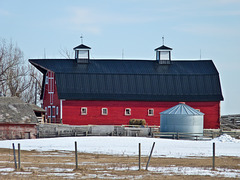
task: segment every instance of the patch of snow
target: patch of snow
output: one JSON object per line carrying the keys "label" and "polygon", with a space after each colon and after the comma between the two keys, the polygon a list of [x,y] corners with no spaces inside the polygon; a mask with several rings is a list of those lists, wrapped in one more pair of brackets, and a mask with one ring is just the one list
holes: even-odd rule
{"label": "patch of snow", "polygon": [[67,177],[71,176],[75,176],[76,173],[49,173],[46,175],[55,176],[69,176]]}
{"label": "patch of snow", "polygon": [[17,109],[17,108],[10,104],[8,105],[10,109],[11,109],[17,113],[19,113]]}
{"label": "patch of snow", "polygon": [[14,168],[0,168],[0,172],[11,172],[15,170]]}
{"label": "patch of snow", "polygon": [[31,172],[16,172],[18,171],[14,172],[14,174],[25,175],[29,175],[33,173]]}
{"label": "patch of snow", "polygon": [[74,169],[60,168],[53,168],[45,167],[47,168],[42,168],[41,171],[44,172],[72,172],[73,170]]}
{"label": "patch of snow", "polygon": [[227,142],[240,143],[240,140],[238,140],[234,138],[227,134],[224,134],[219,137],[213,139],[212,142]]}
{"label": "patch of snow", "polygon": [[236,169],[232,169],[218,168],[214,171],[213,172],[211,168],[190,167],[149,167],[148,170],[151,171],[155,172],[162,173],[165,175],[171,174],[178,175],[195,175],[208,176],[223,177],[236,178],[240,177],[240,170]]}
{"label": "patch of snow", "polygon": [[[74,151],[75,147],[75,141],[77,142],[78,148],[78,152],[85,153],[110,154],[108,155],[137,156],[138,154],[138,144],[141,143],[141,152],[142,156],[149,156],[153,142],[155,142],[155,145],[153,153],[153,157],[172,157],[176,158],[189,157],[194,158],[203,157],[207,157],[212,156],[212,147],[213,142],[216,142],[216,156],[236,156],[240,157],[239,148],[240,150],[240,143],[232,143],[235,142],[239,142],[239,140],[234,140],[233,138],[230,142],[230,137],[225,135],[210,141],[202,141],[180,140],[165,139],[157,138],[135,137],[103,137],[99,136],[95,137],[67,137],[39,139],[10,140],[0,141],[0,148],[12,148],[12,143],[20,143],[22,150],[52,151],[58,150],[61,151]],[[224,141],[220,139],[220,138],[226,139]]]}

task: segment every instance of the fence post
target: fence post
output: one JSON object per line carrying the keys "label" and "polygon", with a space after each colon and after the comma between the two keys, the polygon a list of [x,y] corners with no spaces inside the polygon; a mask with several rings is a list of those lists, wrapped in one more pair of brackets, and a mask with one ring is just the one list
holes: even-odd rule
{"label": "fence post", "polygon": [[16,155],[15,151],[15,147],[14,143],[12,143],[13,151],[14,159],[15,167],[15,171],[17,168]]}
{"label": "fence post", "polygon": [[21,163],[20,154],[20,143],[18,143],[18,169],[22,168],[21,167]]}
{"label": "fence post", "polygon": [[77,142],[75,140],[75,159],[76,165],[76,169],[78,169],[78,160],[77,147]]}
{"label": "fence post", "polygon": [[213,159],[212,164],[213,162],[212,166],[212,169],[215,170],[215,143],[213,143],[213,156],[212,161]]}
{"label": "fence post", "polygon": [[154,142],[150,153],[148,161],[146,167],[146,171],[148,168],[148,167],[152,154],[155,144],[155,142]]}
{"label": "fence post", "polygon": [[139,172],[141,169],[141,143],[139,143]]}

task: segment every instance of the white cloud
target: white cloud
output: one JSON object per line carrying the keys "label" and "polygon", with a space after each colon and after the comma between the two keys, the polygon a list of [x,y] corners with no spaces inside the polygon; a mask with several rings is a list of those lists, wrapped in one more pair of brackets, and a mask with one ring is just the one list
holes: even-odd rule
{"label": "white cloud", "polygon": [[175,29],[179,31],[181,31],[189,33],[201,35],[214,36],[225,36],[225,35],[238,37],[239,35],[239,31],[240,31],[239,27],[234,27],[236,28],[225,26],[220,26],[208,24],[192,24],[190,25],[186,24],[180,27],[178,26],[173,29]]}
{"label": "white cloud", "polygon": [[0,15],[3,16],[10,16],[12,14],[10,12],[3,9],[0,9]]}
{"label": "white cloud", "polygon": [[105,12],[98,9],[90,8],[75,7],[71,7],[67,9],[68,15],[68,17],[65,17],[60,21],[71,26],[75,29],[83,29],[89,32],[96,33],[100,33],[103,26],[104,25],[129,24],[136,23],[142,23],[154,21],[154,19],[152,18],[145,17],[141,17],[131,14],[122,14],[124,13],[119,14],[116,12]]}

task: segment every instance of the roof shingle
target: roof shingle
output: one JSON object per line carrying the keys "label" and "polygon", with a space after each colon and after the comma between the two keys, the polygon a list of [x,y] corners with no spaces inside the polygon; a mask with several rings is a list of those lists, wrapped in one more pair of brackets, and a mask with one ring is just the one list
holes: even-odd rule
{"label": "roof shingle", "polygon": [[156,61],[148,60],[90,60],[90,64],[77,64],[74,59],[37,59],[29,61],[42,72],[49,70],[55,72],[56,81],[57,83],[58,95],[60,99],[103,100],[124,100],[157,101],[218,101],[223,100],[218,72],[215,66],[211,60],[190,61],[182,60],[174,61],[169,65],[159,65]]}

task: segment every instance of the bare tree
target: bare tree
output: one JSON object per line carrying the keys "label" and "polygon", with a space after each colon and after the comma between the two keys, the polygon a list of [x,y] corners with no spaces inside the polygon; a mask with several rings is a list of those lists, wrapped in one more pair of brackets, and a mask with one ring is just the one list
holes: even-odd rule
{"label": "bare tree", "polygon": [[30,64],[28,64],[28,76],[29,86],[27,90],[22,93],[21,97],[25,102],[35,104],[39,104],[38,101],[40,98],[42,87],[42,75],[37,71],[35,67],[34,67]]}
{"label": "bare tree", "polygon": [[0,41],[0,68],[1,66],[0,73],[0,82],[2,94],[3,93],[7,95],[14,96],[19,92],[20,93],[26,89],[25,87],[21,86],[22,85],[23,85],[22,81],[24,77],[26,74],[26,72],[23,66],[23,52],[15,45],[12,42],[8,43],[4,39]]}
{"label": "bare tree", "polygon": [[67,59],[71,59],[73,56],[73,52],[72,52],[66,48],[61,48],[59,51],[60,55]]}
{"label": "bare tree", "polygon": [[[31,94],[35,94],[35,92],[36,92],[34,88],[36,84],[35,82],[37,81],[42,81],[40,77],[34,69],[30,65],[26,65],[26,63],[24,63],[24,58],[23,53],[20,48],[16,45],[13,44],[12,41],[8,42],[4,39],[0,39],[0,93],[5,95],[6,96],[18,96],[24,100],[25,102],[29,102],[33,103],[34,102]],[[37,86],[40,88],[41,86],[42,85]],[[37,83],[40,84],[39,82]]]}

